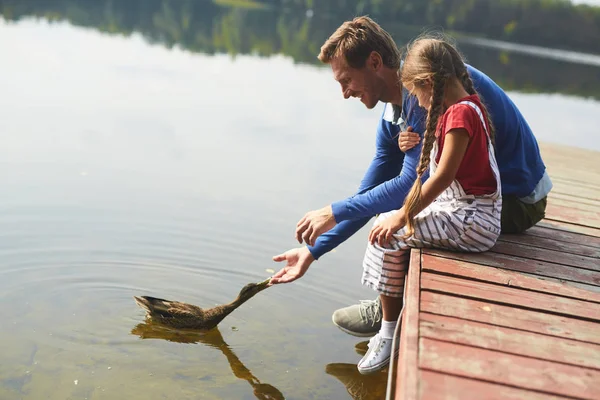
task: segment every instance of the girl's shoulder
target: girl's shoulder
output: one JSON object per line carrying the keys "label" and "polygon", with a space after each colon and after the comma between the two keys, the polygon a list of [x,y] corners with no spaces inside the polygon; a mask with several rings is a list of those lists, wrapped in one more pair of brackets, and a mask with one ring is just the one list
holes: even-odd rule
{"label": "girl's shoulder", "polygon": [[474,104],[477,108],[481,108],[481,100],[477,94],[473,94],[468,96],[461,99],[456,103],[452,105],[447,108],[446,112],[451,112],[459,110],[465,110],[470,109],[475,111]]}
{"label": "girl's shoulder", "polygon": [[446,133],[453,129],[461,128],[466,130],[471,136],[479,130],[480,120],[478,113],[480,112],[481,108],[478,96],[476,95],[471,95],[462,99],[458,102],[448,107],[443,118],[443,131]]}

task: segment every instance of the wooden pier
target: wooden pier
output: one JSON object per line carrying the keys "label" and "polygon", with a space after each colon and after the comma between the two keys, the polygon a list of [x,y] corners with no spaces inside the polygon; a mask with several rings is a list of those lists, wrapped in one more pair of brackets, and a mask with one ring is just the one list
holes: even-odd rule
{"label": "wooden pier", "polygon": [[458,253],[433,250],[412,250],[402,325],[394,398],[403,400],[426,399],[438,400],[447,399],[473,400],[494,399],[600,399],[600,153],[554,145],[541,145],[542,154],[554,186],[548,200],[546,218],[525,233],[516,235],[502,235],[493,250],[480,254]]}

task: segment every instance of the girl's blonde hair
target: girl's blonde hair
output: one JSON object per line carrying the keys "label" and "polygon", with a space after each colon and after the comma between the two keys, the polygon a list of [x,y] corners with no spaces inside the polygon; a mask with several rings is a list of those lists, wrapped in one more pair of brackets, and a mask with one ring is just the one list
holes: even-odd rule
{"label": "girl's blonde hair", "polygon": [[[430,163],[430,153],[436,138],[435,134],[440,116],[445,112],[444,103],[445,90],[449,81],[454,78],[461,82],[466,92],[470,94],[477,94],[463,59],[457,49],[444,39],[424,37],[418,39],[408,46],[407,55],[401,70],[401,82],[406,87],[422,87],[425,83],[429,83],[433,86],[430,100],[422,149],[419,164],[417,168],[417,178],[404,203],[407,221],[406,228],[406,238],[414,234],[414,217],[421,201],[422,176],[428,168]],[[487,120],[487,127],[492,143],[494,143],[495,132],[488,113],[484,105],[483,110]]]}

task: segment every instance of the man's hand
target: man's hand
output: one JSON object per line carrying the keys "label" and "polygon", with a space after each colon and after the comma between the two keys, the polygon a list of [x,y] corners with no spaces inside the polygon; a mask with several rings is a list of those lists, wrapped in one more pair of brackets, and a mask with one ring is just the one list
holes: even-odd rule
{"label": "man's hand", "polygon": [[377,223],[370,231],[368,241],[373,245],[376,241],[381,246],[388,244],[394,234],[399,230],[406,225],[406,215],[403,207],[400,210],[387,218]]}
{"label": "man's hand", "polygon": [[309,212],[298,222],[296,230],[296,238],[300,244],[304,242],[308,245],[314,246],[317,238],[322,234],[333,228],[336,224],[335,218],[334,218],[331,205],[329,205],[321,209]]}
{"label": "man's hand", "polygon": [[420,137],[417,133],[413,132],[413,128],[409,126],[406,132],[401,132],[398,139],[399,148],[404,153],[409,150],[416,146],[420,141]]}
{"label": "man's hand", "polygon": [[273,257],[273,260],[277,262],[286,261],[287,265],[271,277],[270,284],[287,283],[291,282],[303,276],[315,259],[306,247],[302,247],[300,248],[292,249],[282,254]]}

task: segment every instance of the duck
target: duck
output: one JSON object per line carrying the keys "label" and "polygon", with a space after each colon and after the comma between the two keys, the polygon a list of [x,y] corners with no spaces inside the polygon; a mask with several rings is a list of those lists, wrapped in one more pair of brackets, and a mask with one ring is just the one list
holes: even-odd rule
{"label": "duck", "polygon": [[158,323],[175,329],[198,330],[209,330],[215,328],[222,320],[255,295],[269,287],[271,278],[258,283],[250,283],[244,286],[240,291],[236,299],[229,303],[206,309],[187,303],[148,296],[133,296],[135,301],[140,307],[146,311],[147,318]]}

